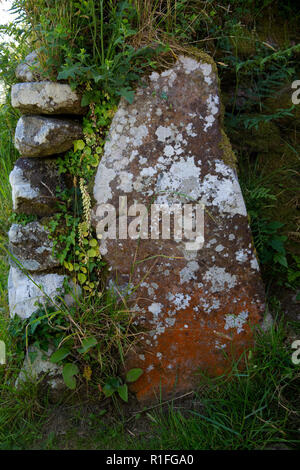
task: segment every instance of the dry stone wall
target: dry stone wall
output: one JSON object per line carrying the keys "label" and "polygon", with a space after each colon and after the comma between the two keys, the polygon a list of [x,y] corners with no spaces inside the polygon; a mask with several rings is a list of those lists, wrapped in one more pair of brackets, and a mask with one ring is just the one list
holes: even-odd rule
{"label": "dry stone wall", "polygon": [[[23,319],[30,317],[37,308],[37,304],[53,299],[61,292],[66,276],[60,273],[58,260],[53,256],[53,247],[43,223],[43,217],[53,215],[56,210],[56,188],[66,188],[64,178],[58,173],[55,161],[57,156],[70,149],[74,141],[82,136],[82,126],[79,118],[87,111],[80,106],[81,97],[66,84],[43,81],[38,81],[40,76],[32,70],[32,66],[37,63],[37,56],[35,52],[29,55],[16,71],[17,79],[25,81],[12,86],[12,105],[22,113],[16,127],[15,136],[15,146],[21,154],[10,175],[12,191],[13,208],[16,213],[36,216],[38,220],[25,225],[13,224],[9,232],[9,248],[12,255],[8,284],[9,304],[11,316],[17,315]],[[80,288],[71,283],[75,296],[80,294]],[[72,296],[66,294],[65,301],[70,304],[73,302]]]}

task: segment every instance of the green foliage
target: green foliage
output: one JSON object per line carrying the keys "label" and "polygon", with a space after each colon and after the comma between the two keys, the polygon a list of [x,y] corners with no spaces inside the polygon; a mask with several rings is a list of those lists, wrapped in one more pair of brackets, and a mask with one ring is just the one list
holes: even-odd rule
{"label": "green foliage", "polygon": [[60,173],[67,173],[76,178],[84,178],[87,182],[92,178],[97,168],[103,152],[103,148],[109,127],[116,108],[116,101],[106,94],[97,105],[90,105],[90,111],[87,117],[84,118],[83,127],[84,139],[75,141],[73,150],[68,151],[62,158],[58,158],[58,168]]}
{"label": "green foliage", "polygon": [[62,376],[63,375],[64,382],[69,389],[74,390],[75,390],[76,386],[76,381],[75,377],[79,372],[79,370],[76,364],[70,363],[68,363],[63,366]]}
{"label": "green foliage", "polygon": [[11,224],[15,223],[23,226],[27,225],[28,223],[36,221],[39,218],[35,215],[22,214],[13,212],[11,215],[9,220]]}
{"label": "green foliage", "polygon": [[264,215],[265,209],[275,204],[277,197],[271,191],[271,189],[265,186],[268,182],[268,178],[263,175],[258,173],[255,167],[253,168],[247,166],[241,168],[241,187],[244,195],[250,221],[255,246],[258,254],[259,260],[262,265],[267,265],[267,269],[274,269],[274,265],[281,265],[282,269],[286,270],[287,264],[285,245],[287,237],[278,233],[284,224],[280,222],[271,220]]}
{"label": "green foliage", "polygon": [[69,322],[65,313],[50,305],[46,311],[44,307],[38,307],[28,320],[21,320],[18,316],[14,316],[11,320],[9,324],[8,330],[10,337],[14,340],[18,353],[22,355],[29,345],[32,345],[43,351],[47,352],[50,345],[57,347],[63,339],[65,331],[69,328]]}
{"label": "green foliage", "polygon": [[101,0],[97,2],[90,0],[79,2],[68,0],[63,4],[58,0],[54,0],[49,9],[47,0],[38,0],[33,4],[32,0],[15,0],[14,8],[33,31],[39,45],[39,50],[43,61],[42,72],[45,76],[56,77],[60,80],[67,80],[73,88],[82,87],[84,91],[82,105],[99,102],[99,88],[113,97],[122,96],[131,103],[134,95],[132,87],[137,83],[147,67],[151,66],[153,57],[162,50],[159,46],[146,46],[135,49],[128,41],[137,31],[132,27],[136,13],[134,6],[124,0],[120,2],[112,0],[108,2]]}
{"label": "green foliage", "polygon": [[[10,321],[8,329],[9,336],[19,359],[24,359],[24,351],[28,350],[29,346],[34,346],[41,351],[48,352],[50,348],[54,350],[50,358],[51,362],[63,366],[63,377],[68,388],[75,389],[76,375],[80,383],[85,382],[97,391],[98,387],[104,385],[108,377],[115,376],[127,350],[132,346],[138,336],[131,324],[132,316],[126,305],[120,305],[116,297],[108,291],[103,297],[100,293],[93,297],[77,299],[74,307],[65,306],[61,296],[57,298],[55,304],[50,302],[48,306],[39,306],[29,319],[23,320],[16,316]],[[132,369],[126,377],[126,382],[132,382],[138,379],[141,374],[141,369]],[[32,361],[36,358],[32,356]]]}
{"label": "green foliage", "polygon": [[143,374],[143,370],[136,368],[128,371],[126,375],[125,381],[124,383],[120,377],[108,377],[106,380],[104,385],[102,389],[103,392],[106,397],[110,397],[117,393],[124,402],[128,402],[128,387],[126,382],[131,383],[137,381],[139,377]]}

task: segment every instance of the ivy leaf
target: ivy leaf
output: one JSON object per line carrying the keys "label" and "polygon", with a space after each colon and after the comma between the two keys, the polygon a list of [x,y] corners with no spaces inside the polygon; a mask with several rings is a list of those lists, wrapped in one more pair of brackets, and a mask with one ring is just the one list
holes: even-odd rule
{"label": "ivy leaf", "polygon": [[70,354],[70,350],[67,348],[60,348],[51,355],[50,360],[53,363],[57,363],[62,360]]}
{"label": "ivy leaf", "polygon": [[143,374],[143,370],[139,368],[134,368],[130,370],[129,370],[126,375],[126,382],[133,382],[137,381],[139,377]]}
{"label": "ivy leaf", "polygon": [[87,338],[82,341],[82,347],[77,350],[82,354],[86,353],[90,349],[95,346],[97,345],[97,341],[95,337],[89,337],[91,338]]}
{"label": "ivy leaf", "polygon": [[119,395],[124,402],[128,402],[128,388],[126,384],[122,384],[124,385],[119,386],[117,390]]}
{"label": "ivy leaf", "polygon": [[79,370],[76,364],[71,363],[67,363],[63,368],[63,372],[62,373],[64,381],[67,387],[73,390],[76,388],[76,380],[74,376],[78,374]]}

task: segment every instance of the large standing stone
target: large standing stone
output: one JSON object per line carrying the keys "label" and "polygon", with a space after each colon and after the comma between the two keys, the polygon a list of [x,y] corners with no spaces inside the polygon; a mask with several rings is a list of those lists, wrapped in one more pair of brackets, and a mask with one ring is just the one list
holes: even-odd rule
{"label": "large standing stone", "polygon": [[70,114],[81,115],[86,113],[86,108],[81,107],[81,98],[68,84],[46,81],[41,82],[21,83],[13,85],[11,91],[11,98],[12,106],[17,109],[22,113],[27,114]]}
{"label": "large standing stone", "polygon": [[14,167],[9,177],[10,182],[12,189],[13,210],[18,213],[41,216],[51,215],[57,211],[57,204],[56,189],[62,190],[65,189],[65,183],[63,175],[59,174],[57,167],[56,159],[24,158],[19,158],[16,162]]}
{"label": "large standing stone", "polygon": [[37,52],[33,51],[25,57],[24,61],[17,66],[16,71],[16,76],[20,81],[31,82],[36,81],[40,79],[40,76],[37,70],[39,66],[39,62]]}
{"label": "large standing stone", "polygon": [[13,256],[24,269],[30,271],[38,271],[49,270],[60,265],[59,261],[53,256],[53,244],[49,237],[48,231],[38,222],[32,222],[23,226],[19,224],[12,224],[8,234],[9,238],[9,247]]}
{"label": "large standing stone", "polygon": [[22,156],[27,157],[42,157],[61,153],[67,151],[72,147],[74,140],[79,139],[82,135],[82,127],[80,123],[73,120],[67,119],[38,116],[22,116],[18,121],[15,133],[15,146]]}
{"label": "large standing stone", "polygon": [[[192,58],[182,56],[172,68],[161,73],[152,73],[147,87],[138,89],[132,105],[122,100],[114,117],[103,157],[96,176],[94,194],[97,203],[95,221],[100,223],[100,204],[111,204],[116,208],[118,220],[124,221],[124,198],[119,209],[119,196],[127,196],[128,209],[134,202],[144,204],[149,210],[151,203],[170,205],[196,201],[205,205],[204,224],[204,246],[200,249],[189,249],[184,240],[176,239],[110,239],[98,225],[103,237],[100,248],[110,266],[110,283],[118,286],[118,292],[132,292],[127,303],[136,313],[135,322],[143,331],[140,342],[127,356],[126,368],[141,367],[145,372],[132,387],[140,400],[153,399],[154,395],[166,397],[192,390],[199,380],[196,373],[201,370],[213,375],[220,375],[230,366],[232,357],[240,354],[252,344],[252,326],[260,322],[264,306],[264,291],[254,250],[245,206],[234,166],[234,157],[228,140],[222,130],[220,99],[216,69],[210,60],[198,62]],[[143,236],[153,233],[143,229]],[[202,234],[197,239],[201,248]]]}
{"label": "large standing stone", "polygon": [[[16,267],[12,266],[10,269],[8,280],[8,291],[10,315],[12,316],[17,315],[23,319],[28,318],[38,309],[37,302],[43,305],[49,304],[50,300],[54,300],[58,296],[62,296],[64,281],[67,276],[54,273],[48,274],[26,274]],[[72,305],[76,298],[80,297],[81,291],[80,286],[75,286],[70,282],[74,295],[67,294],[63,297],[67,305]]]}

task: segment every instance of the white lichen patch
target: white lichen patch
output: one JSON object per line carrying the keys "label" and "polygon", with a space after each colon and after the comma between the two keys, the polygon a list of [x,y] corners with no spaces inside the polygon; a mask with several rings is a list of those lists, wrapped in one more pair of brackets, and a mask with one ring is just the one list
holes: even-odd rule
{"label": "white lichen patch", "polygon": [[190,74],[198,69],[200,69],[201,65],[199,62],[194,59],[190,57],[185,56],[181,56],[180,55],[179,60],[183,65],[183,66],[185,73],[189,75]]}
{"label": "white lichen patch", "polygon": [[31,186],[30,182],[26,179],[21,168],[15,166],[11,172],[9,178],[10,183],[12,188],[12,193],[13,209],[16,210],[18,209],[19,203],[21,199],[33,200],[39,196],[39,192]]}
{"label": "white lichen patch", "polygon": [[177,293],[174,295],[175,294],[170,294],[169,293],[168,298],[175,307],[176,312],[177,311],[186,309],[189,305],[191,299],[190,295],[182,293]]}
{"label": "white lichen patch", "polygon": [[221,267],[213,266],[207,270],[203,277],[204,280],[211,283],[211,289],[210,287],[211,292],[219,292],[225,290],[231,289],[237,285],[237,279],[235,275],[231,275],[230,273],[226,272],[225,268]]}
{"label": "white lichen patch", "polygon": [[208,98],[206,103],[207,105],[207,114],[204,119],[205,120],[204,131],[207,132],[208,128],[212,126],[215,121],[215,115],[218,113],[219,109],[218,105],[219,103],[219,97],[216,95],[212,95],[210,94]]}
{"label": "white lichen patch", "polygon": [[159,126],[156,131],[155,133],[159,142],[164,142],[169,138],[171,137],[173,133],[171,129],[169,127]]}
{"label": "white lichen patch", "polygon": [[248,250],[243,249],[239,249],[235,254],[236,260],[240,263],[245,263],[247,261],[248,257]]}
{"label": "white lichen patch", "polygon": [[200,299],[200,304],[201,310],[202,310],[207,314],[211,313],[211,311],[216,310],[218,310],[220,307],[220,303],[219,299],[213,298],[202,298],[204,299]]}
{"label": "white lichen patch", "polygon": [[173,163],[168,172],[163,173],[157,182],[156,188],[158,193],[165,193],[157,198],[157,204],[164,204],[168,202],[168,196],[176,193],[180,193],[197,200],[199,196],[199,179],[201,171],[200,167],[196,165],[194,157],[180,157],[178,161]]}
{"label": "white lichen patch", "polygon": [[187,264],[187,266],[183,268],[180,272],[180,284],[183,284],[188,282],[194,279],[197,279],[197,275],[196,274],[199,269],[199,264],[195,261],[189,261]]}
{"label": "white lichen patch", "polygon": [[259,271],[259,265],[256,257],[254,255],[250,262],[251,268],[254,270]]}
{"label": "white lichen patch", "polygon": [[116,172],[112,169],[101,163],[100,162],[95,180],[94,192],[94,196],[98,204],[105,204],[111,199],[112,195],[110,184],[116,176]]}
{"label": "white lichen patch", "polygon": [[243,326],[246,322],[249,314],[246,310],[241,312],[239,313],[241,314],[237,315],[229,314],[225,315],[225,324],[224,328],[225,330],[237,328],[236,329],[237,334],[240,334],[243,330]]}
{"label": "white lichen patch", "polygon": [[245,204],[237,178],[233,170],[222,162],[219,162],[219,170],[223,169],[222,173],[223,177],[220,177],[214,174],[207,174],[204,178],[201,185],[202,201],[206,206],[217,206],[220,212],[232,215],[238,214],[243,216],[247,215]]}
{"label": "white lichen patch", "polygon": [[148,308],[149,311],[156,317],[161,313],[163,305],[160,303],[153,302]]}

